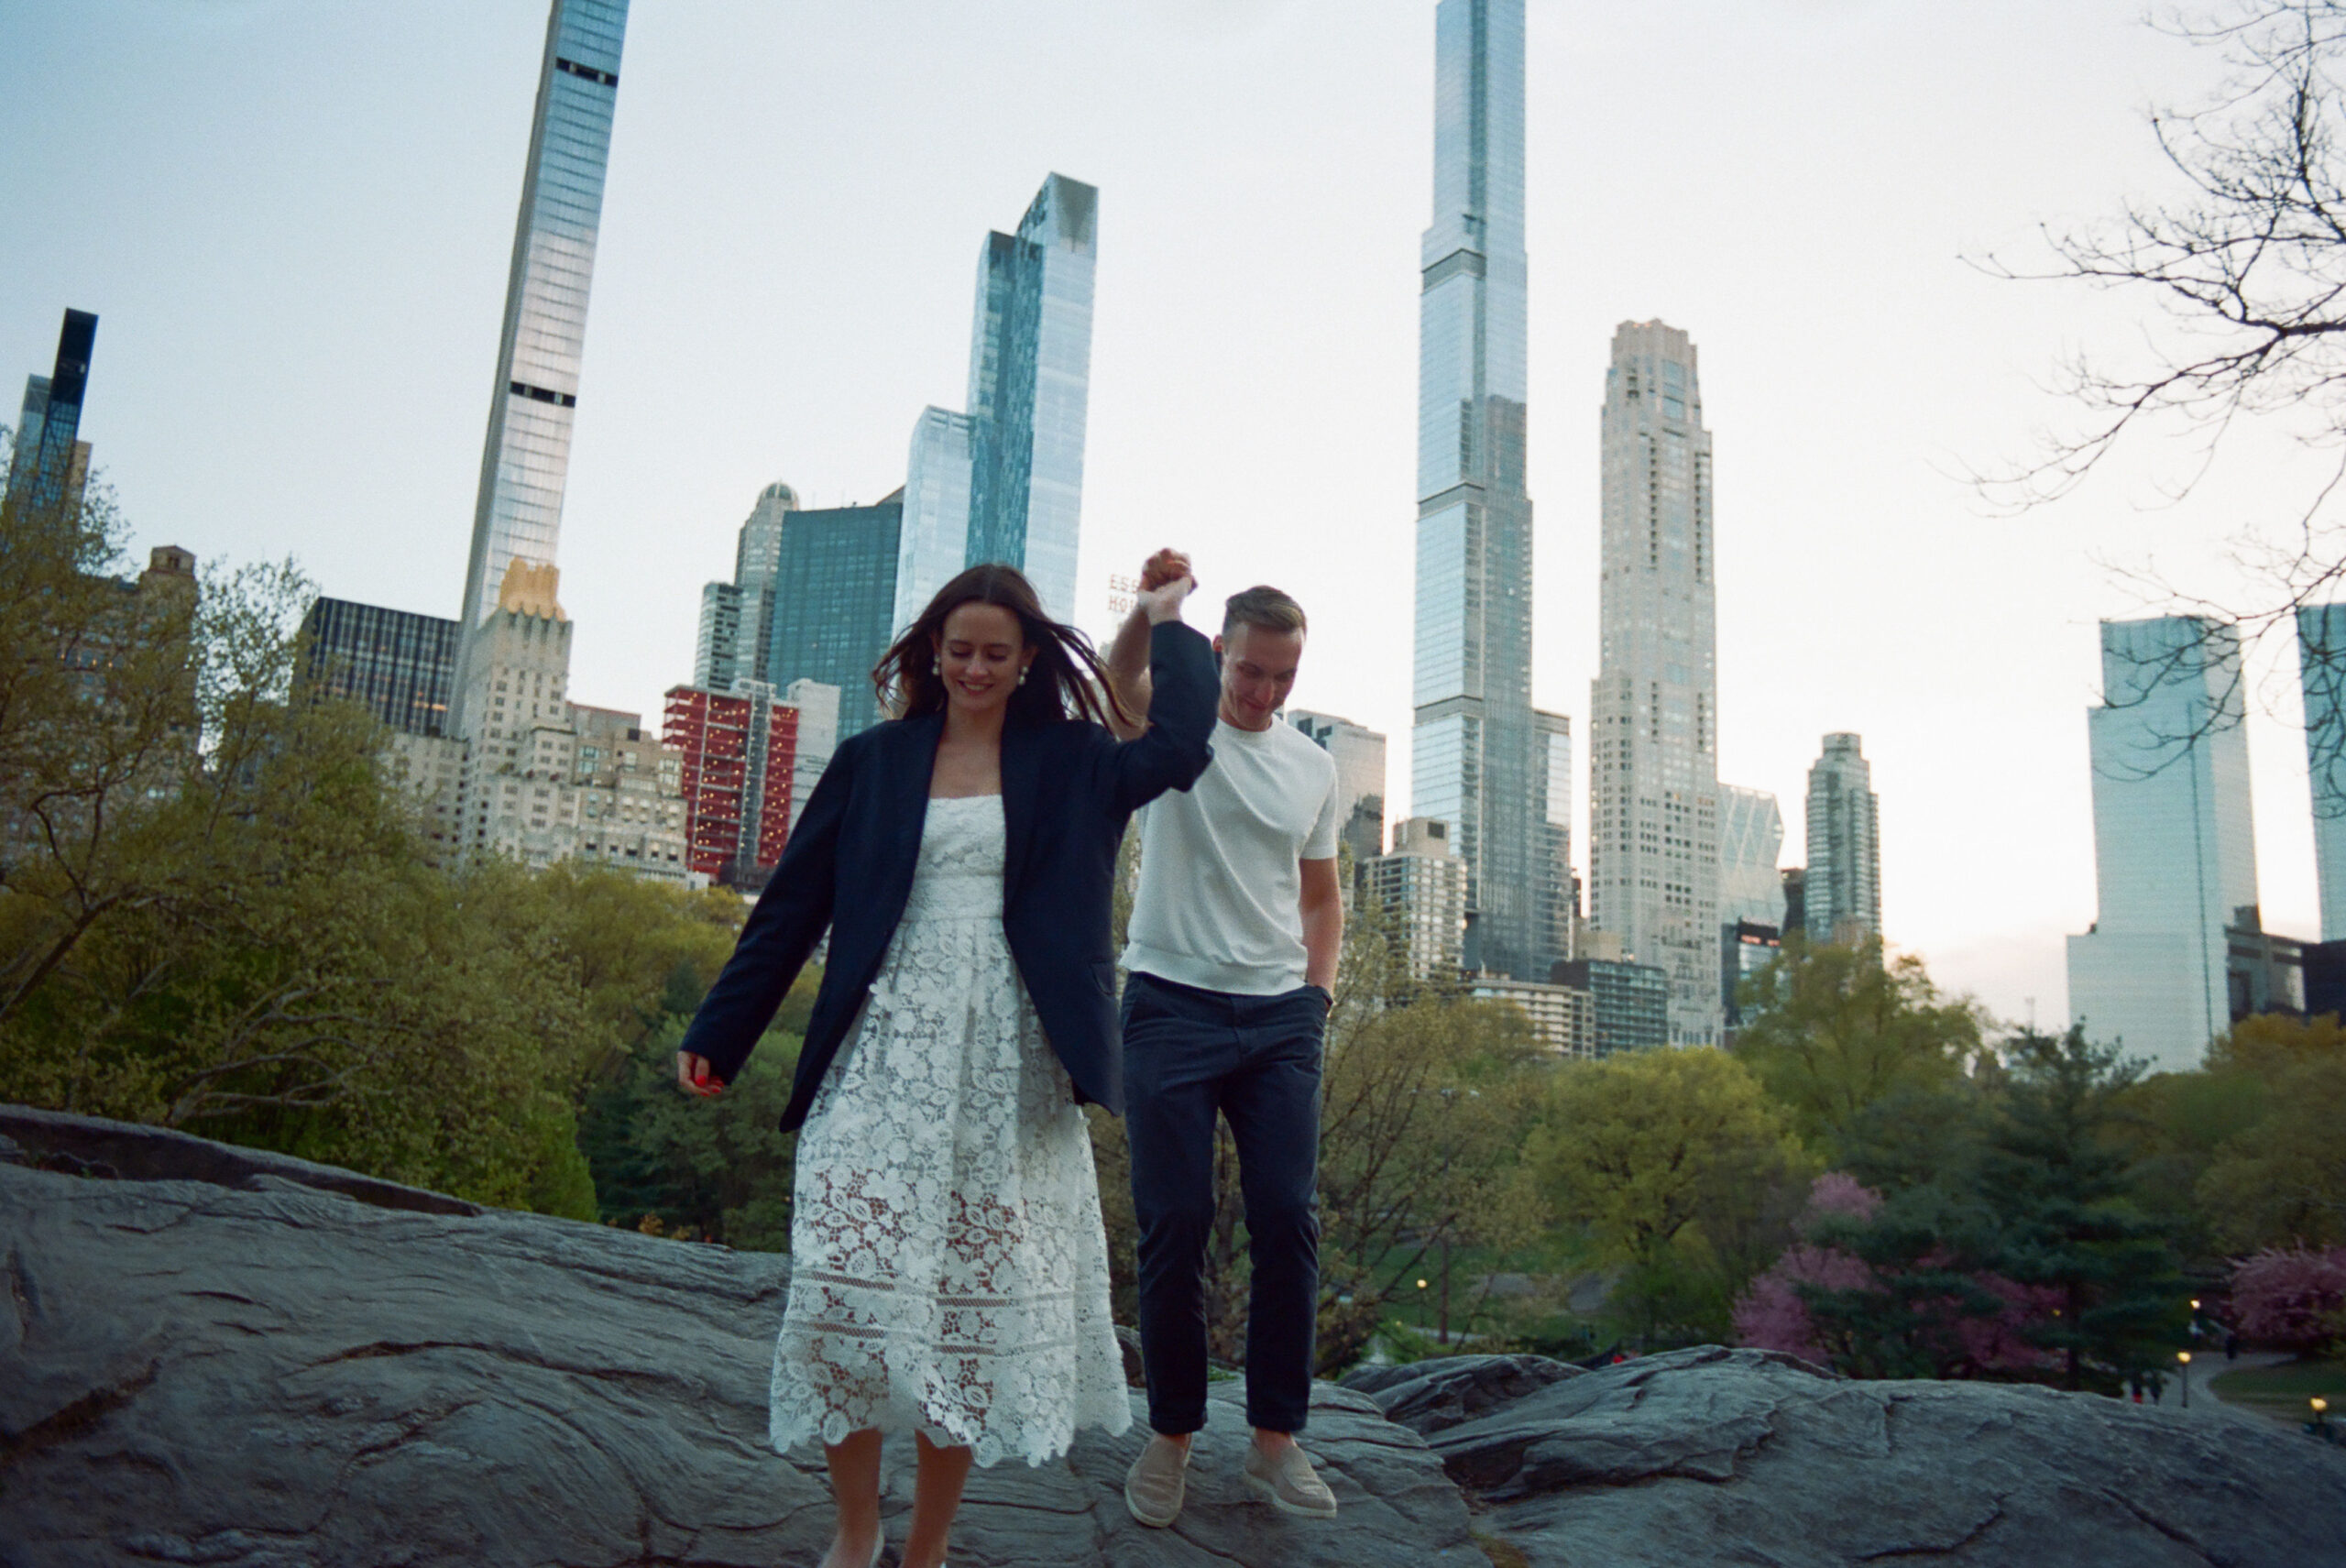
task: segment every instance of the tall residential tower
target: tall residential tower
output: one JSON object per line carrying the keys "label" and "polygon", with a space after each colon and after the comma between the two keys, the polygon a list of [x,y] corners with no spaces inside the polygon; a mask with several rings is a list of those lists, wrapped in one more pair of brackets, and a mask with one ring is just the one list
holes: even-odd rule
{"label": "tall residential tower", "polygon": [[1820,758],[1810,769],[1805,806],[1806,862],[1804,884],[1805,933],[1810,942],[1855,942],[1881,936],[1878,797],[1870,787],[1869,765],[1862,755],[1860,737],[1851,732],[1825,735]]}
{"label": "tall residential tower", "polygon": [[88,473],[90,447],[77,436],[98,319],[93,313],[68,308],[64,315],[51,376],[28,376],[5,485],[6,499],[13,505],[40,510],[78,509]]}
{"label": "tall residential tower", "polygon": [[553,0],[521,196],[462,607],[451,729],[465,733],[473,655],[479,629],[496,615],[508,568],[514,561],[554,566],[588,301],[629,0]]}
{"label": "tall residential tower", "polygon": [[1555,738],[1567,734],[1562,716],[1535,717],[1531,703],[1532,512],[1526,482],[1528,323],[1524,239],[1525,32],[1523,0],[1442,0],[1436,14],[1434,212],[1421,242],[1420,364],[1411,801],[1416,815],[1442,820],[1471,876],[1467,966],[1540,982],[1566,954],[1571,910],[1558,894],[1547,785]]}
{"label": "tall residential tower", "polygon": [[1715,1044],[1720,1028],[1719,904],[1720,788],[1718,782],[1711,435],[1703,424],[1695,350],[1685,332],[1651,320],[1617,328],[1603,404],[1599,672],[1592,688],[1590,897],[1592,923],[1619,938],[1635,959],[1664,970],[1669,981],[1669,1036],[1674,1045]]}

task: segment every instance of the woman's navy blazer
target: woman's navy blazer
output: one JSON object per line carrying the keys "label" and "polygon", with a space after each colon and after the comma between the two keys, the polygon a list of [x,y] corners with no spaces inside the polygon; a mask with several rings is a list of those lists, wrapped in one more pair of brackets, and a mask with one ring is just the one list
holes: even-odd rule
{"label": "woman's navy blazer", "polygon": [[[1147,733],[1126,743],[1091,721],[1009,722],[1002,738],[1001,769],[1006,834],[1003,923],[1010,948],[1050,1043],[1071,1078],[1079,1098],[1122,1113],[1122,1082],[1109,905],[1119,846],[1130,813],[1168,789],[1189,789],[1209,764],[1219,685],[1209,641],[1193,629],[1169,620],[1152,629],[1152,696]],[[869,992],[907,903],[916,867],[942,715],[882,723],[842,743],[824,773],[721,973],[697,1011],[678,1049],[706,1058],[716,1078],[733,1081],[828,925],[831,942],[781,1128],[795,1132]]]}

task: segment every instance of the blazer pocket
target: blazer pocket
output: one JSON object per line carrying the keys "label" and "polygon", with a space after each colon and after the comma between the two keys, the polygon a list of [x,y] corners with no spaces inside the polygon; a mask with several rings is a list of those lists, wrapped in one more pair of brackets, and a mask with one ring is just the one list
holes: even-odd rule
{"label": "blazer pocket", "polygon": [[1094,985],[1102,996],[1114,1000],[1117,994],[1116,966],[1113,961],[1094,962],[1091,967]]}

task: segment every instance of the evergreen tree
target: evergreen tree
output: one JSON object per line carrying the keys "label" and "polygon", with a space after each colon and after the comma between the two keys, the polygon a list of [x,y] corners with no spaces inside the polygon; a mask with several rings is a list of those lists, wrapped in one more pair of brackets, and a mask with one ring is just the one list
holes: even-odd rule
{"label": "evergreen tree", "polygon": [[2187,1288],[2177,1274],[2167,1224],[2146,1214],[2132,1198],[2132,1163],[2119,1135],[2127,1114],[2121,1098],[2141,1074],[2141,1064],[2121,1061],[2117,1047],[2090,1044],[2078,1024],[2059,1037],[2026,1031],[2009,1047],[2010,1070],[1979,1162],[1978,1197],[1996,1219],[1995,1272],[2022,1285],[2051,1292],[2059,1304],[2027,1327],[2030,1339],[2058,1358],[2064,1387],[2113,1392],[2132,1375],[2165,1369],[2185,1317]]}

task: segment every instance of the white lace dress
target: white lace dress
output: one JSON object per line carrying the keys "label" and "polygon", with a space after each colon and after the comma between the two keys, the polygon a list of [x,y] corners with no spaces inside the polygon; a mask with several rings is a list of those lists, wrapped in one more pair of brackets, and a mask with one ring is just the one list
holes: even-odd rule
{"label": "white lace dress", "polygon": [[1087,1126],[1016,970],[1003,927],[1004,829],[999,795],[930,800],[912,894],[863,1012],[817,1091],[797,1144],[789,1296],[771,1378],[771,1441],[781,1451],[873,1428],[972,1449],[981,1466],[1011,1455],[1036,1464],[1066,1450],[1080,1425],[1124,1431],[1132,1420],[1112,1323],[1102,1221]]}

